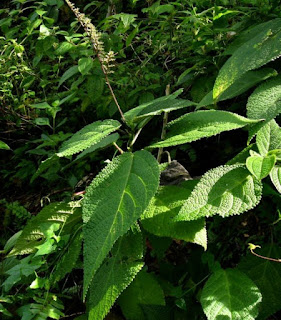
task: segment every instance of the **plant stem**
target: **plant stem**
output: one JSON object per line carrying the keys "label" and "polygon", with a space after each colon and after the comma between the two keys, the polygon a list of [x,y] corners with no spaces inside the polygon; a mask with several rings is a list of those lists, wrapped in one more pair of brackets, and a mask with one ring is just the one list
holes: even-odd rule
{"label": "plant stem", "polygon": [[[164,112],[163,121],[161,136],[161,140],[165,139],[166,133],[166,126],[168,122],[168,112]],[[160,164],[162,156],[163,152],[163,148],[161,146],[158,151],[157,160]],[[170,85],[169,83],[166,87],[166,95],[167,97],[170,93]]]}
{"label": "plant stem", "polygon": [[263,256],[256,253],[251,249],[252,250],[250,250],[252,254],[256,256],[265,260],[274,261],[272,262],[277,262],[281,263],[281,259],[276,259],[268,257]]}
{"label": "plant stem", "polygon": [[113,144],[115,147],[120,153],[121,154],[125,153],[124,152],[115,142]]}

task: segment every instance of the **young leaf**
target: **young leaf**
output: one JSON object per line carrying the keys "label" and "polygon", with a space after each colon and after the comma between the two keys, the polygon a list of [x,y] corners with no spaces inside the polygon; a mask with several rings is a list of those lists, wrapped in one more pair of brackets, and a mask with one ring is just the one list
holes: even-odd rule
{"label": "young leaf", "polygon": [[246,163],[247,169],[259,180],[261,180],[267,176],[271,171],[276,161],[276,157],[275,155],[267,156],[261,157],[263,156],[258,156],[254,155],[247,158]]}
{"label": "young leaf", "polygon": [[73,66],[69,68],[62,76],[59,82],[58,87],[59,87],[67,80],[74,75],[79,72],[78,67],[79,66]]}
{"label": "young leaf", "polygon": [[[270,315],[274,314],[276,312],[281,309],[281,302],[279,298],[279,294],[281,290],[281,264],[264,259],[259,258],[249,253],[238,265],[239,270],[243,271],[258,287],[262,295],[262,300],[259,315],[259,319],[268,319]],[[280,248],[276,245],[270,244],[272,245],[265,245],[262,249],[257,251],[257,253],[266,257],[278,259],[281,257],[281,252]]]}
{"label": "young leaf", "polygon": [[69,203],[53,203],[45,207],[39,212],[37,216],[30,220],[17,240],[15,245],[11,252],[10,252],[9,256],[15,255],[19,255],[28,254],[35,251],[37,246],[43,243],[46,238],[42,230],[42,225],[46,228],[50,227],[56,223],[65,226],[67,222],[72,215],[75,216],[81,217],[81,209],[78,202],[71,202]]}
{"label": "young leaf", "polygon": [[7,144],[0,140],[0,149],[6,150],[10,150],[10,148]]}
{"label": "young leaf", "polygon": [[79,131],[75,133],[72,137],[63,143],[57,154],[58,157],[64,157],[72,155],[82,151],[100,142],[101,140],[112,132],[117,130],[121,125],[118,121],[114,120],[106,120],[102,121],[97,121],[93,123],[86,126]]}
{"label": "young leaf", "polygon": [[200,301],[202,305],[204,312],[209,320],[223,319],[236,320],[253,320],[257,317],[259,305],[262,299],[262,296],[258,288],[252,280],[244,273],[236,269],[225,269],[227,270],[220,269],[211,276],[206,283],[203,289]]}
{"label": "young leaf", "polygon": [[168,112],[190,106],[195,106],[195,103],[188,100],[176,99],[176,97],[184,90],[180,89],[170,95],[161,97],[157,99],[150,101],[128,111],[124,115],[126,121],[130,123],[140,121],[145,117],[159,115],[163,112]]}
{"label": "young leaf", "polygon": [[125,153],[116,158],[96,177],[88,188],[86,192],[83,204],[84,237],[85,241],[84,246],[84,296],[85,298],[91,280],[112,247],[118,238],[125,234],[141,215],[146,208],[157,189],[159,182],[159,169],[158,164],[154,157],[147,151],[138,151],[134,153]]}
{"label": "young leaf", "polygon": [[190,194],[196,183],[196,180],[189,180],[178,186],[174,185],[161,187],[158,192],[151,201],[149,206],[142,216],[142,226],[149,232],[157,236],[164,237],[169,237],[199,244],[205,249],[207,249],[207,237],[205,225],[205,221],[203,218],[195,221],[174,221],[173,219],[178,213],[181,207]]}
{"label": "young leaf", "polygon": [[198,140],[204,138],[216,135],[222,132],[240,128],[252,123],[257,123],[255,122],[259,120],[254,120],[248,119],[236,114],[230,112],[215,110],[208,110],[204,111],[200,111],[189,113],[169,123],[167,127],[168,132],[166,140],[158,142],[150,146],[152,148],[167,147],[186,143]]}
{"label": "young leaf", "polygon": [[245,167],[241,165],[227,165],[212,169],[205,173],[193,190],[191,194],[182,207],[179,213],[175,218],[176,221],[188,221],[211,216],[218,214],[224,217],[242,213],[251,209],[259,203],[262,193],[262,184],[254,177],[253,177]]}
{"label": "young leaf", "polygon": [[259,86],[251,95],[248,100],[247,105],[247,116],[252,119],[261,119],[270,120],[276,117],[281,111],[281,101],[280,103],[281,95],[281,75],[264,83]]}
{"label": "young leaf", "polygon": [[247,158],[248,158],[250,154],[248,153],[251,151],[258,151],[256,145],[257,144],[251,144],[245,148],[233,158],[226,163],[227,165],[240,164],[245,164]]}
{"label": "young leaf", "polygon": [[279,149],[281,146],[281,130],[279,126],[276,122],[275,120],[271,120],[260,129],[257,133],[256,141],[259,152],[261,155],[265,155],[270,151],[275,149]]}
{"label": "young leaf", "polygon": [[137,276],[130,286],[126,289],[119,299],[119,303],[121,307],[122,311],[127,319],[134,320],[146,320],[145,316],[141,307],[143,305],[165,305],[165,301],[163,292],[160,286],[154,277],[153,274],[145,272],[143,269]]}
{"label": "young leaf", "polygon": [[213,96],[215,100],[235,82],[240,78],[248,71],[256,69],[277,58],[280,56],[281,48],[281,19],[275,19],[268,23],[262,31],[245,43],[238,49],[233,54],[227,61],[221,69],[215,83],[213,91]]}
{"label": "young leaf", "polygon": [[89,320],[103,319],[109,311],[118,297],[133,280],[142,267],[144,263],[140,261],[143,257],[143,242],[141,232],[135,227],[117,241],[111,251],[111,256],[106,259],[95,275],[91,284],[89,291]]}
{"label": "young leaf", "polygon": [[281,167],[279,166],[275,166],[270,173],[270,177],[273,184],[279,193],[281,193]]}

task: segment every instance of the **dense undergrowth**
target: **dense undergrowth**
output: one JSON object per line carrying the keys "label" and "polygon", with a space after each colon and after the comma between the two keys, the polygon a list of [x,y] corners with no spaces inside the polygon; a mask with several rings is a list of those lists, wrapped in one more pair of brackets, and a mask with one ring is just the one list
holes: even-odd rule
{"label": "dense undergrowth", "polygon": [[142,0],[75,1],[51,0],[15,0],[0,2],[0,130],[1,216],[0,314],[3,319],[43,320],[48,319],[126,319],[131,320],[152,319],[279,319],[281,307],[279,295],[281,288],[280,210],[281,198],[281,132],[280,128],[281,98],[280,58],[281,54],[281,6],[277,0],[158,1]]}

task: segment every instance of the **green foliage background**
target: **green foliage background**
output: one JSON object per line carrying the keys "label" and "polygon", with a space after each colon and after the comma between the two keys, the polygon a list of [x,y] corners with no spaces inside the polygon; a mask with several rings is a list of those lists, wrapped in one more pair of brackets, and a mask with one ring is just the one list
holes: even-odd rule
{"label": "green foliage background", "polygon": [[[133,319],[279,319],[281,307],[279,296],[281,283],[280,247],[281,137],[280,133],[281,93],[280,63],[281,47],[281,6],[278,0],[201,0],[167,1],[141,0],[75,1],[75,6],[89,18],[99,31],[105,52],[114,51],[115,60],[105,79],[99,60],[89,38],[69,7],[63,0],[15,0],[0,2],[0,129],[1,218],[0,315],[5,319]],[[176,172],[168,185],[162,185],[163,171],[174,163],[175,159],[189,171]],[[106,81],[109,81],[125,117],[120,114]],[[249,243],[263,246],[262,250],[246,250]]]}

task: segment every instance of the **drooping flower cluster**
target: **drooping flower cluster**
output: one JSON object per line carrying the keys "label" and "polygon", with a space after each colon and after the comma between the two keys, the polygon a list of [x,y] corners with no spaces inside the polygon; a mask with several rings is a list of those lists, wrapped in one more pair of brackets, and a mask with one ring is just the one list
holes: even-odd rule
{"label": "drooping flower cluster", "polygon": [[75,5],[71,2],[69,0],[65,0],[68,5],[75,15],[80,23],[83,27],[85,31],[88,35],[93,45],[95,51],[102,66],[106,72],[106,73],[110,73],[114,72],[110,69],[115,65],[111,64],[115,61],[114,53],[113,51],[105,52],[103,40],[102,42],[101,38],[101,34],[92,23],[90,18],[86,17],[84,13],[80,13],[79,9],[75,7]]}

